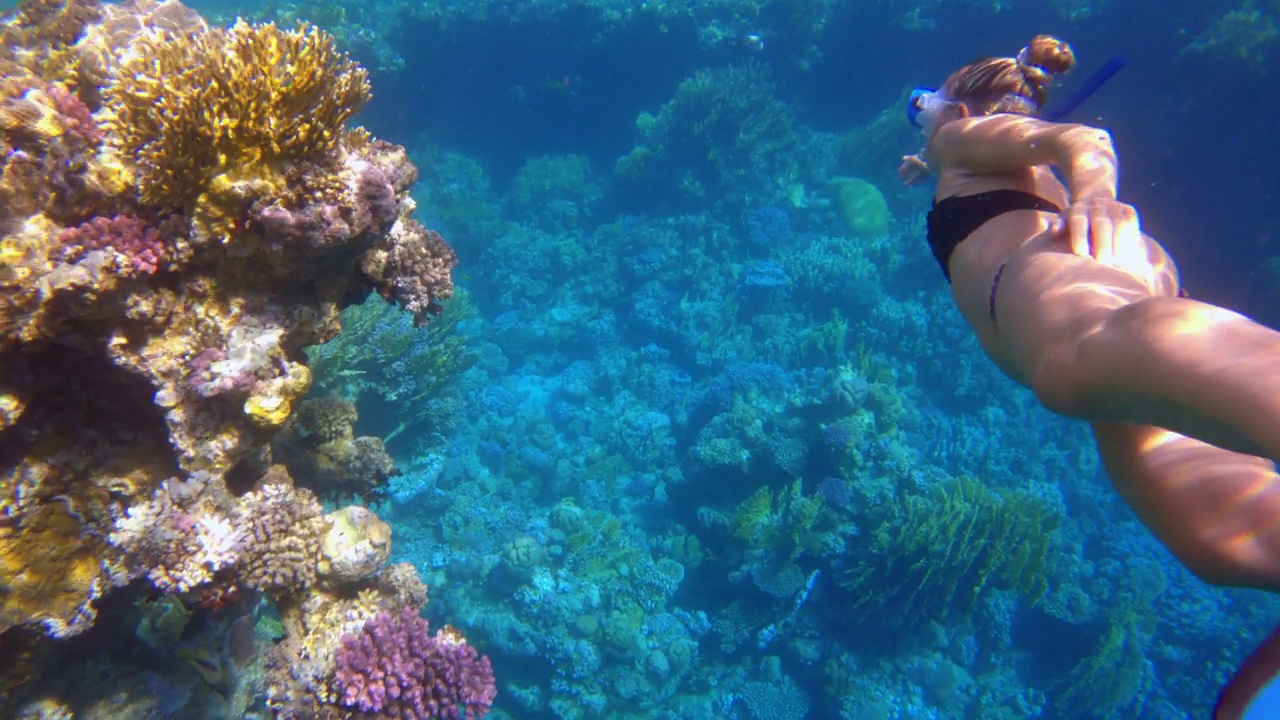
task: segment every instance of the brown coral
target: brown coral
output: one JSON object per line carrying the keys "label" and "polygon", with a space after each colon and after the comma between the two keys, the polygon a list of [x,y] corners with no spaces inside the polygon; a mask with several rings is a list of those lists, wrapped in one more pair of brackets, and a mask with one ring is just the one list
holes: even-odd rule
{"label": "brown coral", "polygon": [[55,505],[48,505],[27,516],[21,526],[11,527],[0,526],[0,633],[12,626],[39,620],[50,635],[63,636],[74,634],[91,625],[96,614],[91,605],[103,587],[98,556],[101,551],[101,543],[84,536],[79,520],[66,510]]}
{"label": "brown coral", "polygon": [[17,76],[0,82],[0,222],[39,213],[58,219],[81,219],[103,200],[89,175],[89,166],[102,135],[86,107],[63,86],[26,76]]}
{"label": "brown coral", "polygon": [[447,299],[453,295],[451,272],[457,263],[456,255],[439,234],[423,227],[416,221],[406,217],[394,226],[385,241],[366,255],[362,264],[365,274],[373,280],[380,295],[413,313],[416,325],[425,325],[430,317],[441,313],[439,301]]}
{"label": "brown coral", "polygon": [[313,27],[283,32],[273,24],[250,25],[241,21],[228,30],[209,30],[191,35],[157,32],[134,39],[131,54],[114,69],[103,94],[111,112],[110,127],[128,156],[136,163],[142,202],[163,206],[187,206],[209,191],[221,196],[207,199],[216,205],[237,200],[236,187],[261,183],[256,192],[281,183],[273,164],[332,151],[343,136],[345,122],[366,103],[370,93],[366,72],[336,50],[332,37]]}
{"label": "brown coral", "polygon": [[209,29],[203,18],[177,0],[127,0],[101,7],[101,21],[88,27],[73,49],[75,57],[68,80],[75,88],[81,98],[94,110],[101,106],[101,86],[105,84],[112,70],[118,63],[116,59],[126,53],[135,39],[159,31],[174,37],[203,32]]}
{"label": "brown coral", "polygon": [[358,418],[354,405],[343,399],[335,397],[321,397],[306,400],[298,407],[297,422],[302,429],[327,441],[352,439],[354,424]]}
{"label": "brown coral", "polygon": [[27,0],[0,19],[0,44],[33,48],[44,46],[56,49],[75,43],[80,37],[86,26],[100,19],[101,11],[98,0]]}
{"label": "brown coral", "polygon": [[244,585],[276,596],[297,592],[313,584],[320,555],[321,538],[327,527],[321,506],[310,491],[293,487],[287,473],[281,468],[273,468],[258,489],[240,498],[236,524],[245,537],[239,576]]}
{"label": "brown coral", "polygon": [[345,433],[329,441],[319,434],[303,434],[295,421],[272,440],[272,455],[288,468],[299,484],[312,489],[324,499],[337,500],[357,496],[371,503],[383,498],[388,480],[399,473],[382,440],[375,437],[353,437]]}

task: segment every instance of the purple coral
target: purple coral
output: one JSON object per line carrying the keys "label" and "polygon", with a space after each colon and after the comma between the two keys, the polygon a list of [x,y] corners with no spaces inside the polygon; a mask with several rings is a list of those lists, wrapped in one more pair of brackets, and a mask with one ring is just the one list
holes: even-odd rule
{"label": "purple coral", "polygon": [[448,627],[430,636],[428,622],[419,616],[415,608],[409,606],[398,614],[380,613],[366,623],[360,631],[344,635],[336,655],[335,683],[343,706],[357,711],[360,720],[471,720],[482,717],[488,712],[496,693],[490,660],[476,652],[457,631]]}
{"label": "purple coral", "polygon": [[64,262],[76,262],[90,252],[108,250],[124,257],[136,273],[155,274],[167,260],[167,248],[160,231],[131,216],[118,215],[113,217],[96,216],[87,222],[63,231],[58,238],[63,245],[60,257]]}

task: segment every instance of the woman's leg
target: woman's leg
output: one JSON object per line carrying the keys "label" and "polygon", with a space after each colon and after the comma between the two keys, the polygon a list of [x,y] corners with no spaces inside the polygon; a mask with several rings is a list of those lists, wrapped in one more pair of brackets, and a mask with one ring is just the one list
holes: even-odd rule
{"label": "woman's leg", "polygon": [[1169,428],[1214,444],[1280,460],[1280,334],[1237,313],[1187,298],[1148,298],[1105,313],[1091,330],[1063,343],[1045,359],[1032,385],[1044,399],[1087,418],[1143,423]]}
{"label": "woman's leg", "polygon": [[1003,276],[997,304],[1001,342],[1039,398],[1052,411],[1086,420],[1163,427],[1230,449],[1280,460],[1280,334],[1229,310],[1186,298],[1151,296],[1149,288],[1125,272],[1060,252],[1040,252],[1012,259]]}
{"label": "woman's leg", "polygon": [[1272,461],[1229,451],[1156,427],[1093,423],[1093,431],[1104,467],[1120,495],[1157,537],[1197,576],[1214,584],[1280,591],[1280,478]]}

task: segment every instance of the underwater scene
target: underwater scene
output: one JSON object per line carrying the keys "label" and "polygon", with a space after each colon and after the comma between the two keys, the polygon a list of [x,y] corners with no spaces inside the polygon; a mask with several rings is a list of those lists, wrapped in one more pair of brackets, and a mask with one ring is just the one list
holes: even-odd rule
{"label": "underwater scene", "polygon": [[[0,0],[0,718],[28,720],[935,720],[1280,718],[1263,687],[1280,664],[1279,438],[1280,358],[1279,178],[1280,2],[1260,0]],[[1075,346],[1093,375],[1049,352],[1052,322],[1074,322],[1110,302]],[[1115,320],[1132,304],[1172,314],[1164,325]],[[1125,446],[1151,461],[1135,470],[1107,437],[1145,431]],[[963,186],[1014,204],[975,212]]]}

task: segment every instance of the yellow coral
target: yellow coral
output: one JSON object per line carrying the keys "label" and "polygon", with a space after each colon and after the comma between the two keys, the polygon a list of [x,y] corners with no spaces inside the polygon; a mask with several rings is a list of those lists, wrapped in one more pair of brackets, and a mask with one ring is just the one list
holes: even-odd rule
{"label": "yellow coral", "polygon": [[0,633],[12,626],[39,621],[54,636],[76,633],[94,618],[90,604],[99,594],[101,544],[91,540],[83,533],[79,519],[58,505],[47,505],[25,517],[21,527],[0,527]]}
{"label": "yellow coral", "polygon": [[292,411],[292,405],[287,399],[273,395],[252,395],[246,401],[244,407],[245,414],[254,424],[264,428],[275,428],[281,426],[289,417]]}
{"label": "yellow coral", "polygon": [[250,396],[244,404],[244,413],[257,426],[264,429],[272,429],[280,427],[291,416],[295,401],[307,393],[311,386],[312,377],[308,368],[298,363],[288,363],[284,376],[268,382],[263,390]]}
{"label": "yellow coral", "polygon": [[[345,123],[371,96],[366,72],[336,49],[332,37],[311,26],[283,32],[273,24],[251,25],[241,21],[231,28],[176,35],[159,30],[138,38],[112,74],[105,89],[109,126],[126,153],[136,161],[142,201],[155,205],[186,205],[215,188],[219,196],[234,195],[233,187],[258,181],[274,186],[280,161],[310,157],[332,150],[343,136]],[[222,208],[216,199],[212,208]]]}

